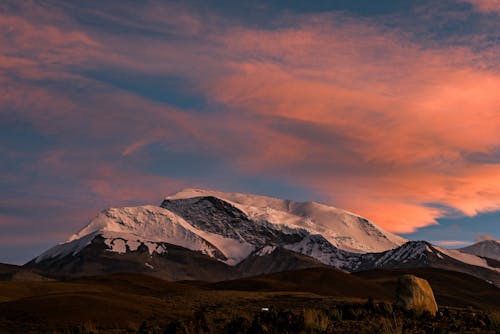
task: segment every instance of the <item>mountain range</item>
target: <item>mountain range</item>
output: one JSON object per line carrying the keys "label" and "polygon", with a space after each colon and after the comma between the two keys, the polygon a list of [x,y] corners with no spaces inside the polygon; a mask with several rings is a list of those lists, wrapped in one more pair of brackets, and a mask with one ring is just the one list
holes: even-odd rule
{"label": "mountain range", "polygon": [[219,281],[282,271],[318,267],[333,267],[348,272],[356,272],[377,269],[436,268],[462,272],[482,279],[500,287],[499,242],[492,240],[458,250],[445,249],[424,241],[409,241],[382,229],[369,220],[350,212],[315,202],[299,202],[249,194],[229,193],[197,189],[187,189],[165,198],[159,207],[151,205],[108,209],[102,211],[86,226],[63,243],[49,249],[26,264],[24,268],[55,278],[94,275],[118,272],[144,273],[171,280],[192,280]]}

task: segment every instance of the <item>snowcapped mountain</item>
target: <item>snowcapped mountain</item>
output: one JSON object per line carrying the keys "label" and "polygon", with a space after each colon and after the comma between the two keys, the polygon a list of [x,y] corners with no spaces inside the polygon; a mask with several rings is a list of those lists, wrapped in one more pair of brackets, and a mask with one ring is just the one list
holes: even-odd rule
{"label": "snowcapped mountain", "polygon": [[410,241],[405,244],[395,249],[379,253],[372,253],[362,254],[356,259],[352,259],[351,264],[350,271],[358,271],[382,268],[387,269],[410,268],[417,268],[428,267],[462,272],[474,276],[481,278],[500,287],[500,267],[491,264],[485,259],[469,254],[464,254],[457,250],[452,250],[441,248],[424,241]]}
{"label": "snowcapped mountain", "polygon": [[113,272],[144,272],[173,280],[191,279],[204,280],[218,280],[283,270],[288,270],[318,266],[332,266],[349,272],[379,268],[435,267],[465,272],[499,284],[499,269],[485,259],[455,250],[445,250],[425,242],[410,242],[382,230],[366,219],[342,210],[311,202],[301,203],[254,195],[236,194],[190,189],[168,197],[158,206],[143,206],[105,209],[101,212],[86,226],[63,243],[48,250],[28,263],[26,267],[40,270],[49,276],[94,275]]}
{"label": "snowcapped mountain", "polygon": [[102,238],[107,251],[121,254],[138,251],[141,246],[151,255],[161,255],[169,251],[166,243],[183,247],[192,251],[196,251],[229,265],[235,265],[262,247],[280,247],[312,257],[328,265],[339,267],[347,266],[349,253],[338,249],[320,235],[314,235],[305,229],[262,221],[256,222],[250,219],[247,215],[230,203],[212,196],[183,199],[166,200],[162,203],[162,207],[146,206],[107,209],[101,212],[85,227],[65,242],[50,249],[33,260],[36,263],[76,255],[91,244],[97,237]]}
{"label": "snowcapped mountain", "polygon": [[500,261],[500,241],[496,240],[483,240],[485,241],[478,242],[472,245],[459,249],[460,252],[474,255],[499,261]]}
{"label": "snowcapped mountain", "polygon": [[[216,236],[236,241],[242,245],[245,245],[245,251],[240,254],[245,258],[252,251],[266,245],[279,245],[296,242],[302,240],[309,232],[303,229],[274,224],[266,221],[255,222],[243,212],[231,203],[216,197],[210,196],[192,198],[171,200],[165,199],[161,205],[162,207],[181,216],[193,226],[199,230],[204,231],[206,237],[210,239]],[[229,252],[235,252],[232,248]]]}
{"label": "snowcapped mountain", "polygon": [[436,260],[448,258],[464,263],[475,266],[487,268],[494,270],[498,270],[493,267],[489,267],[486,261],[476,256],[463,254],[456,250],[445,249],[431,244],[425,241],[411,241],[396,249],[374,255],[375,254],[368,254],[364,257],[375,256],[373,264],[377,267],[390,267],[394,264],[400,267],[402,263],[413,267],[417,264],[415,263],[427,265]]}
{"label": "snowcapped mountain", "polygon": [[[144,253],[151,259],[156,259],[156,269],[148,258],[136,265],[153,270],[165,267],[161,259],[169,258],[173,246],[203,255],[208,262],[214,260],[232,267],[251,257],[267,256],[265,249],[280,249],[279,255],[295,261],[300,258],[289,253],[300,253],[320,263],[349,270],[351,261],[359,255],[338,248],[317,231],[323,231],[338,244],[349,245],[348,250],[357,244],[358,235],[369,247],[356,246],[357,253],[364,247],[368,249],[394,246],[395,235],[387,234],[365,219],[341,210],[314,203],[298,203],[260,196],[243,194],[205,193],[200,190],[188,190],[166,198],[160,207],[146,206],[104,209],[86,226],[63,243],[48,250],[27,264],[36,268],[62,268],[76,272],[83,270],[74,267],[74,262],[93,262],[92,258],[85,255],[91,253],[107,263],[110,257],[129,261],[131,257]],[[309,265],[310,261],[306,262],[296,266]],[[284,264],[278,267],[292,268]],[[230,201],[225,198],[230,197],[235,201]],[[254,259],[253,263],[263,262]],[[354,233],[349,233],[349,226]],[[181,196],[182,193],[191,195]],[[338,224],[338,231],[334,230]]]}
{"label": "snowcapped mountain", "polygon": [[144,206],[140,207],[111,208],[103,211],[79,232],[71,236],[68,241],[52,248],[35,259],[38,262],[51,258],[78,253],[89,244],[98,235],[102,236],[110,251],[121,253],[129,251],[136,251],[141,244],[146,246],[150,254],[154,252],[161,254],[165,251],[161,245],[165,243],[170,243],[203,253],[218,259],[227,260],[217,248],[196,234],[193,228],[180,217],[164,209],[152,206]]}
{"label": "snowcapped mountain", "polygon": [[362,253],[369,252],[379,252],[394,248],[404,244],[407,240],[382,229],[363,217],[334,207],[315,202],[298,202],[263,196],[248,194],[222,192],[198,189],[186,189],[166,198],[166,202],[175,200],[211,196],[221,199],[233,205],[244,213],[253,221],[259,223],[270,223],[287,227],[304,229],[313,234],[320,234],[334,246],[345,251]]}

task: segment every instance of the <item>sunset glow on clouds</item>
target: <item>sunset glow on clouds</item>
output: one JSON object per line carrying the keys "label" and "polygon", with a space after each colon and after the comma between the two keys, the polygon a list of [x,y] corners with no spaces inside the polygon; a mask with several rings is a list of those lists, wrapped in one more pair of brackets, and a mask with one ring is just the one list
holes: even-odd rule
{"label": "sunset glow on clouds", "polygon": [[[437,223],[436,219],[453,215],[471,216],[500,209],[500,51],[495,13],[496,1],[469,1],[473,6],[448,19],[471,25],[467,34],[441,36],[423,23],[408,30],[410,16],[434,10],[416,5],[409,13],[384,16],[363,15],[345,10],[302,12],[279,9],[265,25],[257,22],[258,10],[270,12],[267,8],[255,9],[256,23],[226,14],[221,8],[155,1],[125,5],[118,1],[105,1],[106,5],[54,1],[10,2],[0,3],[0,126],[5,130],[0,147],[2,156],[0,226],[10,226],[12,237],[17,237],[34,221],[47,227],[36,232],[40,239],[57,231],[73,232],[97,210],[110,206],[160,202],[161,197],[188,185],[244,192],[256,192],[255,184],[266,184],[264,194],[295,198],[284,189],[291,187],[304,194],[302,199],[315,199],[362,214],[392,232],[407,233]],[[34,201],[49,213],[32,215],[20,211]],[[499,236],[498,225],[482,233]],[[452,8],[460,8],[464,1],[446,2]],[[479,18],[476,9],[486,13]]]}
{"label": "sunset glow on clouds", "polygon": [[466,0],[469,2],[473,5],[479,10],[485,12],[500,12],[500,1],[498,0]]}

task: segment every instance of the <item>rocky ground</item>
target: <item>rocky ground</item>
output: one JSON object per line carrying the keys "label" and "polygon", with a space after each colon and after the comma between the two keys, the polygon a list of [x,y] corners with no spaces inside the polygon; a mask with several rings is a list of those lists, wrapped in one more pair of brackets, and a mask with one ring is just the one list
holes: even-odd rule
{"label": "rocky ground", "polygon": [[[436,283],[434,291],[439,309],[434,317],[429,312],[405,310],[392,296],[387,273],[375,275],[375,283],[368,280],[364,285],[354,284],[362,282],[360,277],[352,276],[350,285],[343,273],[321,269],[310,269],[300,271],[275,274],[248,279],[217,283],[193,282],[169,282],[149,276],[130,274],[119,274],[50,282],[8,281],[0,282],[0,333],[181,333],[185,334],[202,333],[245,333],[477,333],[498,333],[500,328],[499,288],[493,288],[482,291],[476,290],[476,295],[483,296],[489,295],[482,304],[472,299],[467,303],[450,297],[468,286],[460,287],[462,280],[450,281],[446,288]],[[447,277],[446,273],[440,272],[438,277]],[[431,279],[435,273],[431,272],[428,275]]]}

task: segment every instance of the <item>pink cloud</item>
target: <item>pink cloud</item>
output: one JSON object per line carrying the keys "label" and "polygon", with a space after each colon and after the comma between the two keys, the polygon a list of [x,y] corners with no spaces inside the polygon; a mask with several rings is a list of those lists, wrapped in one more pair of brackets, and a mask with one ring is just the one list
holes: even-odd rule
{"label": "pink cloud", "polygon": [[8,15],[4,13],[0,13],[0,42],[2,46],[0,68],[0,72],[13,73],[27,79],[36,80],[52,78],[67,79],[74,77],[69,71],[65,71],[68,67],[82,64],[89,60],[101,46],[84,32],[69,28],[60,27],[56,25],[40,22],[40,19],[49,14],[43,11],[37,19],[30,20],[23,16]]}
{"label": "pink cloud", "polygon": [[500,0],[464,0],[475,6],[476,9],[480,11],[485,12],[500,12]]}
{"label": "pink cloud", "polygon": [[[440,210],[428,207],[425,203],[433,202],[451,206],[468,215],[474,215],[479,212],[499,209],[500,195],[497,190],[500,185],[497,165],[490,166],[467,161],[465,155],[480,152],[488,154],[499,141],[498,131],[500,98],[496,92],[500,87],[500,75],[496,72],[476,68],[476,54],[464,48],[423,49],[398,37],[361,24],[341,26],[306,24],[300,27],[269,32],[260,30],[234,30],[225,37],[226,45],[233,59],[227,65],[234,71],[212,81],[209,88],[213,98],[233,108],[260,115],[265,121],[254,125],[262,147],[251,152],[253,162],[242,164],[250,170],[286,174],[286,169],[294,170],[289,177],[295,182],[322,190],[333,202],[366,215],[388,229],[398,232],[410,232],[418,227],[434,223],[436,218],[444,214]],[[312,134],[306,137],[291,133],[279,135],[266,127],[265,119],[275,117],[315,125],[343,140],[337,143],[322,142]],[[321,160],[324,172],[314,171],[310,157]],[[337,176],[335,168],[340,164],[352,169],[350,173]],[[348,153],[339,150],[331,145],[344,145]]]}
{"label": "pink cloud", "polygon": [[90,189],[95,194],[110,206],[116,205],[115,203],[129,203],[131,199],[140,200],[145,204],[154,204],[159,205],[164,196],[186,186],[183,182],[166,177],[130,171],[125,171],[110,167],[102,166],[86,179],[82,180]]}
{"label": "pink cloud", "polygon": [[[490,54],[482,54],[465,47],[446,46],[429,48],[408,40],[404,32],[382,28],[372,22],[331,15],[290,17],[285,27],[272,30],[243,27],[216,17],[194,14],[183,8],[155,3],[153,7],[138,7],[134,18],[124,18],[116,11],[92,13],[118,24],[183,37],[169,41],[133,33],[124,35],[102,32],[93,27],[83,27],[69,19],[58,25],[5,15],[0,18],[0,28],[16,33],[1,37],[0,79],[8,83],[1,96],[0,111],[15,110],[15,116],[30,120],[39,131],[58,137],[65,144],[42,156],[39,167],[74,178],[99,200],[108,203],[123,203],[132,198],[157,202],[160,196],[183,185],[181,181],[126,168],[112,159],[131,159],[152,143],[163,143],[174,151],[202,153],[221,160],[244,174],[269,176],[318,191],[333,204],[363,214],[387,229],[397,232],[409,232],[434,222],[445,213],[427,204],[438,203],[455,208],[468,215],[500,208],[500,168],[498,164],[478,162],[467,158],[474,154],[491,154],[499,142],[500,77]],[[204,113],[173,107],[77,74],[69,69],[99,70],[110,66],[136,73],[183,77],[191,83],[190,92],[201,96],[216,106]],[[33,84],[32,79],[50,79],[69,84],[64,91]],[[101,143],[87,150],[78,145],[81,137]],[[164,23],[164,13],[175,13],[174,19]],[[16,49],[25,57],[11,56]]]}
{"label": "pink cloud", "polygon": [[470,245],[470,242],[466,241],[454,240],[441,240],[437,241],[434,241],[435,244],[446,247],[461,247],[465,246]]}

